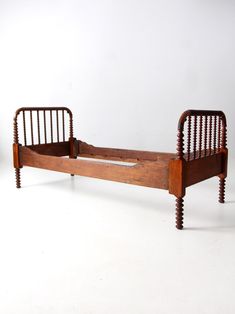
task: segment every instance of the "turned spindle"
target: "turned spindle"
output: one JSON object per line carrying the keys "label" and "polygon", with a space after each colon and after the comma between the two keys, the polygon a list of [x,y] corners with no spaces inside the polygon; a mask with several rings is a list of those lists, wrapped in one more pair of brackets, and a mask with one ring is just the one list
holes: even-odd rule
{"label": "turned spindle", "polygon": [[187,142],[187,161],[191,160],[190,159],[191,143],[191,116],[189,116],[188,119],[188,127]]}
{"label": "turned spindle", "polygon": [[220,177],[219,182],[219,201],[220,203],[224,203],[225,201],[225,186],[226,180],[225,178],[221,179]]}
{"label": "turned spindle", "polygon": [[193,142],[193,159],[196,159],[197,141],[197,117],[195,114],[194,119],[194,131],[193,135],[194,133],[193,139],[194,137]]}
{"label": "turned spindle", "polygon": [[183,197],[180,197],[176,198],[176,228],[179,229],[183,229],[183,204],[184,202]]}
{"label": "turned spindle", "polygon": [[16,184],[16,188],[20,188],[21,186],[21,181],[20,172],[20,168],[15,168],[15,172]]}
{"label": "turned spindle", "polygon": [[203,117],[204,116],[200,115],[199,126],[199,156],[197,157],[201,158],[202,148],[202,135],[203,121]]}
{"label": "turned spindle", "polygon": [[41,144],[40,131],[40,121],[39,114],[39,110],[37,110],[37,122],[38,136],[38,144]]}
{"label": "turned spindle", "polygon": [[[73,116],[71,112],[69,112],[69,134],[70,138],[69,136],[70,148],[70,153],[69,158],[76,159],[77,157],[74,150],[74,146],[73,129]],[[71,176],[74,176],[73,172],[72,174],[71,172]]]}
{"label": "turned spindle", "polygon": [[[21,187],[20,170],[19,166],[18,168],[19,162],[18,156],[16,157],[14,153],[15,174],[16,180],[16,187],[19,188]],[[13,141],[15,146],[14,147],[14,151],[16,146],[17,147],[18,147],[19,141],[18,129],[17,114],[15,118],[14,117],[13,130]],[[15,158],[18,159],[18,160],[15,160]]]}

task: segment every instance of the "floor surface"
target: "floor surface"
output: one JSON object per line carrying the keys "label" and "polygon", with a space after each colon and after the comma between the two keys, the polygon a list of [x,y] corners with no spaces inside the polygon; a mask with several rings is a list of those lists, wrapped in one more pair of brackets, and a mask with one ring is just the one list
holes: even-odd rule
{"label": "floor surface", "polygon": [[229,177],[227,181],[226,204],[218,204],[218,179],[214,178],[189,188],[185,200],[185,228],[182,232],[175,229],[175,199],[165,191],[81,177],[71,177],[65,174],[36,169],[24,168],[22,172],[22,189],[16,189],[13,169],[1,169],[0,183],[1,189],[0,225],[0,313],[5,314],[70,314],[74,313],[85,314],[161,314],[165,313],[196,314],[235,314],[235,308],[235,170],[235,160],[230,160]]}

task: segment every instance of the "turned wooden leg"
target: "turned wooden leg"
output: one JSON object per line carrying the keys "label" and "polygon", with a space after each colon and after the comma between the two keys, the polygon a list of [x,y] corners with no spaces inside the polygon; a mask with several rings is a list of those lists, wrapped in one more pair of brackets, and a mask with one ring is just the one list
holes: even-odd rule
{"label": "turned wooden leg", "polygon": [[16,188],[21,188],[21,183],[20,172],[20,168],[15,168],[16,183]]}
{"label": "turned wooden leg", "polygon": [[225,178],[221,179],[220,177],[219,182],[219,201],[220,203],[224,203],[225,201],[225,186],[226,180]]}
{"label": "turned wooden leg", "polygon": [[183,197],[180,197],[176,198],[176,228],[179,229],[183,229],[183,201],[184,203]]}
{"label": "turned wooden leg", "polygon": [[[77,159],[77,157],[69,157],[72,159]],[[69,175],[71,175],[73,178],[74,174],[73,173]]]}

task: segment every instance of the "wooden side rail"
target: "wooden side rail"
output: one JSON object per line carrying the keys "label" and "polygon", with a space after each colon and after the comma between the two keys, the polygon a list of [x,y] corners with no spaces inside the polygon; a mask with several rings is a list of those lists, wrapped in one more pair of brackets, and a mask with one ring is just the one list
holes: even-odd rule
{"label": "wooden side rail", "polygon": [[77,175],[85,176],[131,184],[163,189],[168,189],[168,162],[161,161],[155,162],[152,161],[140,163],[133,165],[120,165],[107,162],[103,162],[77,159],[77,160],[52,156],[41,155],[27,147],[20,146],[20,158],[22,165],[27,166],[51,170],[67,173],[73,173]]}
{"label": "wooden side rail", "polygon": [[81,157],[85,157],[98,159],[102,159],[131,162],[148,161],[158,161],[163,160],[161,161],[168,160],[176,158],[176,154],[170,153],[155,152],[145,151],[132,150],[112,148],[101,147],[97,147],[93,146],[81,141],[77,141],[79,142],[79,151],[78,156]]}

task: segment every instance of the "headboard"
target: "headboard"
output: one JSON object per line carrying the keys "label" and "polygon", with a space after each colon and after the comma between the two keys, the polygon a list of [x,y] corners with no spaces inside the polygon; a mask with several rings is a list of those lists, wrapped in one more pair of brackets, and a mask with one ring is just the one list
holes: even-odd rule
{"label": "headboard", "polygon": [[22,143],[25,146],[43,144],[64,142],[69,140],[73,138],[73,118],[71,110],[65,107],[22,107],[16,111],[14,119],[14,144]]}
{"label": "headboard", "polygon": [[227,147],[227,140],[226,119],[225,115],[222,111],[200,110],[189,110],[184,112],[181,116],[179,120],[178,126],[177,145],[177,158],[182,160],[183,158],[187,161],[193,160],[204,157],[213,155]]}

